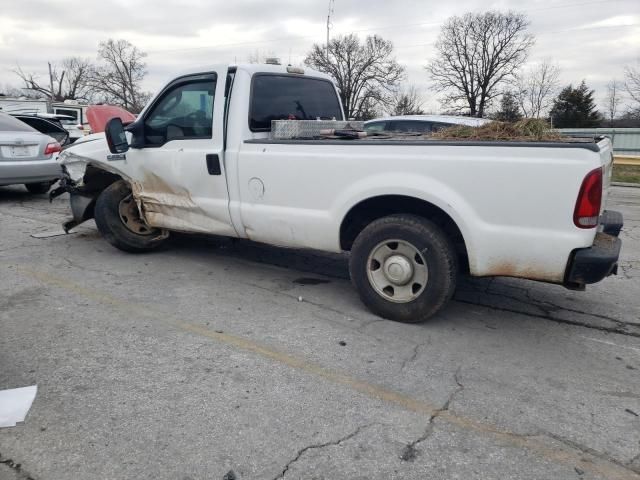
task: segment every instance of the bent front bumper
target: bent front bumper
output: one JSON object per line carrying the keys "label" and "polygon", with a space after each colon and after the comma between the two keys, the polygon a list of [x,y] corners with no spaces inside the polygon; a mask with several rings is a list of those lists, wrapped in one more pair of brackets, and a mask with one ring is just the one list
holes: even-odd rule
{"label": "bent front bumper", "polygon": [[599,282],[608,276],[617,273],[618,263],[622,242],[618,237],[623,225],[623,218],[619,212],[611,211],[605,211],[601,218],[601,230],[597,233],[592,246],[575,250],[571,255],[564,283],[567,288],[574,289],[584,289],[585,285]]}
{"label": "bent front bumper", "polygon": [[76,182],[71,179],[65,167],[62,168],[62,176],[57,187],[49,193],[50,201],[64,193],[69,193],[70,205],[73,217],[63,223],[63,229],[67,234],[74,227],[87,220],[93,218],[95,203],[99,192],[87,192],[85,188],[77,186]]}

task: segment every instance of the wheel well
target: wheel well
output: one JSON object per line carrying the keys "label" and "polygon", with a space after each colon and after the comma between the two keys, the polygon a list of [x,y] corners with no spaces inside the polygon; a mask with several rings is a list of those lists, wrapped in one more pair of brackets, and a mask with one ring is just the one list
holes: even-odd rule
{"label": "wheel well", "polygon": [[340,227],[340,245],[343,250],[350,250],[356,238],[363,229],[372,222],[380,218],[394,214],[411,214],[420,216],[429,220],[441,227],[444,232],[450,239],[455,247],[459,257],[461,267],[468,272],[468,258],[466,246],[461,232],[454,220],[442,209],[429,202],[413,197],[398,195],[386,195],[371,198],[363,201],[356,205],[347,213]]}
{"label": "wheel well", "polygon": [[111,184],[123,178],[118,175],[94,166],[90,164],[86,168],[83,180],[84,191],[88,193],[96,193],[96,196]]}
{"label": "wheel well", "polygon": [[119,175],[107,171],[92,165],[87,165],[84,176],[82,186],[76,191],[76,195],[71,194],[71,204],[72,210],[76,224],[82,223],[84,221],[94,217],[94,211],[97,198],[104,189],[115,182],[122,179]]}

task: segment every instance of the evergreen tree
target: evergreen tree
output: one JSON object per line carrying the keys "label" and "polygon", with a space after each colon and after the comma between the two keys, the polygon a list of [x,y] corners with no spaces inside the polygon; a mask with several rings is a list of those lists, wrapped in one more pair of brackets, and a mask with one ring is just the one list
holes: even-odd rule
{"label": "evergreen tree", "polygon": [[594,90],[590,90],[583,79],[579,86],[575,88],[571,85],[565,87],[554,101],[550,114],[554,128],[585,128],[596,127],[600,125],[602,118],[596,107],[594,99]]}
{"label": "evergreen tree", "polygon": [[495,119],[500,121],[507,122],[515,122],[522,119],[522,115],[515,95],[511,92],[507,91],[502,96],[500,105],[500,109],[495,115]]}

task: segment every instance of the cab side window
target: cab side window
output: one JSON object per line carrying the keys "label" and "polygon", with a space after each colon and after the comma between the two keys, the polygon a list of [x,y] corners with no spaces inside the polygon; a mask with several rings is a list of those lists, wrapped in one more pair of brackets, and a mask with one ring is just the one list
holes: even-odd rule
{"label": "cab side window", "polygon": [[174,140],[201,139],[212,138],[213,109],[216,80],[215,75],[209,75],[205,78],[199,75],[197,79],[189,80],[187,79],[169,88],[144,118],[144,128],[145,146],[160,146],[167,142]]}

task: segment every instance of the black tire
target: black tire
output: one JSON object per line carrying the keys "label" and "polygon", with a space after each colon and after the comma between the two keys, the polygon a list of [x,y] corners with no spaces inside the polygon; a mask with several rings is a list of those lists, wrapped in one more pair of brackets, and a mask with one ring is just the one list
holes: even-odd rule
{"label": "black tire", "polygon": [[48,182],[29,183],[25,185],[26,189],[33,194],[45,194],[49,191],[51,187],[54,182],[46,181]]}
{"label": "black tire", "polygon": [[122,180],[113,183],[99,194],[95,207],[95,222],[102,236],[115,247],[126,252],[135,253],[147,252],[158,248],[168,237],[168,233],[158,229],[151,229],[145,234],[136,233],[126,226],[120,214],[119,208],[122,201],[131,196],[130,186]]}
{"label": "black tire", "polygon": [[[383,318],[406,323],[416,323],[426,320],[443,308],[453,295],[456,287],[458,268],[458,258],[454,247],[449,239],[438,226],[426,219],[415,215],[398,214],[381,218],[368,225],[357,237],[352,247],[349,267],[351,279],[356,288],[363,303],[372,311]],[[410,294],[416,296],[400,303],[390,300],[393,293],[388,293],[386,298],[376,290],[375,281],[369,277],[373,270],[379,268],[380,263],[369,256],[379,251],[382,245],[388,248],[398,244],[392,240],[398,240],[414,248],[419,254],[412,266],[417,267],[426,263],[426,285],[413,284]]]}

